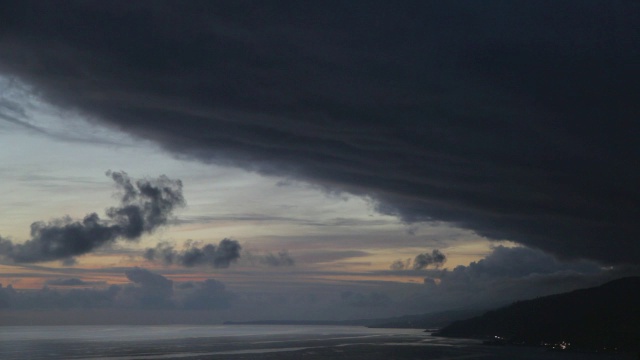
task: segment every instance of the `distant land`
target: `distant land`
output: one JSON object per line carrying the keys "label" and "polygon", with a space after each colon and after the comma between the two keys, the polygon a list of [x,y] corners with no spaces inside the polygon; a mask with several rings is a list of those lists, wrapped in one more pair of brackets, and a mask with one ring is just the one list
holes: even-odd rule
{"label": "distant land", "polygon": [[455,310],[415,315],[407,315],[399,317],[375,319],[364,319],[337,321],[303,320],[263,320],[238,322],[230,321],[226,321],[222,324],[229,325],[323,325],[346,326],[364,326],[372,328],[391,328],[438,329],[451,323],[454,321],[464,319],[482,314],[485,311],[479,310]]}
{"label": "distant land", "polygon": [[433,335],[449,337],[478,338],[487,340],[488,344],[506,344],[541,345],[560,350],[570,349],[600,351],[640,351],[640,277],[628,277],[609,282],[600,286],[524,301],[519,301],[507,306],[470,319],[456,321]]}

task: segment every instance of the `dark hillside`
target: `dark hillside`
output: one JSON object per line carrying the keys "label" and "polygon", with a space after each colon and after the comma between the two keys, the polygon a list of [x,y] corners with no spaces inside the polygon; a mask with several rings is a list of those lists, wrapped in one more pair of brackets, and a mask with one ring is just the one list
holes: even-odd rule
{"label": "dark hillside", "polygon": [[481,316],[453,323],[440,331],[437,335],[452,337],[468,337],[493,339],[497,337],[502,338],[511,343],[521,343],[533,345],[569,343],[572,348],[599,350],[617,348],[621,350],[640,350],[640,277],[630,277],[616,280],[597,287],[585,289],[524,301],[520,301],[506,307],[488,312]]}

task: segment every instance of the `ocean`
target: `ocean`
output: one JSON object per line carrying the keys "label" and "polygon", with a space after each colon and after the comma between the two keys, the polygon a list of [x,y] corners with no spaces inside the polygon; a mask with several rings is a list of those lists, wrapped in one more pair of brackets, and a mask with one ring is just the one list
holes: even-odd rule
{"label": "ocean", "polygon": [[0,360],[49,359],[135,360],[158,359],[179,359],[183,360],[210,359],[262,360],[269,359],[365,359],[370,360],[407,359],[441,360],[468,359],[494,360],[543,359],[571,360],[586,359],[638,360],[637,355],[613,353],[601,354],[566,352],[554,352],[539,348],[500,346],[486,346],[475,340],[438,338],[418,329],[371,329],[363,327],[339,326],[226,325],[211,326],[168,325],[163,326],[0,326]]}

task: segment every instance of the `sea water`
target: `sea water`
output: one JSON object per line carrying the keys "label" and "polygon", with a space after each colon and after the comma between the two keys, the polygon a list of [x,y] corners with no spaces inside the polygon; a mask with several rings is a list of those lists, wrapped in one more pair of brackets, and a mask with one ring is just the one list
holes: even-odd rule
{"label": "sea water", "polygon": [[637,359],[631,354],[590,354],[550,352],[540,348],[497,347],[483,346],[478,341],[434,337],[419,329],[371,329],[363,327],[341,326],[230,325],[224,326],[190,326],[170,325],[166,326],[8,326],[0,327],[0,359],[6,360],[29,359],[66,359],[126,360],[167,359],[193,360],[198,359],[311,359],[430,359],[434,360],[477,359],[492,360],[513,359]]}

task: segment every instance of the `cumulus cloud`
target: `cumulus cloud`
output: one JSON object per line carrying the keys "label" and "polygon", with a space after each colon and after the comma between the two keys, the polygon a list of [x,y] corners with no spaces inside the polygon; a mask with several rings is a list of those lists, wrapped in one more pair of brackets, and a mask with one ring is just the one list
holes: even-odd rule
{"label": "cumulus cloud", "polygon": [[638,269],[631,268],[607,269],[592,261],[562,261],[540,250],[523,247],[514,247],[496,246],[485,258],[472,262],[468,265],[459,265],[452,270],[444,269],[425,269],[424,292],[413,299],[414,304],[423,303],[442,308],[469,307],[490,307],[504,304],[514,301],[573,290],[597,285],[616,278],[638,273]]}
{"label": "cumulus cloud", "polygon": [[467,266],[459,265],[451,271],[443,272],[443,283],[461,281],[467,282],[472,280],[487,281],[492,281],[496,279],[513,278],[530,278],[536,276],[554,274],[562,272],[571,272],[579,274],[596,274],[602,272],[602,267],[593,262],[583,261],[563,262],[554,257],[539,250],[522,247],[514,247],[496,246],[491,253],[481,260],[472,262]]}
{"label": "cumulus cloud", "polygon": [[173,281],[172,281],[161,275],[139,267],[125,271],[126,277],[137,286],[133,286],[125,287],[122,292],[122,296],[128,299],[127,302],[136,306],[140,306],[154,308],[162,308],[175,306],[172,300],[173,290]]}
{"label": "cumulus cloud", "polygon": [[183,288],[189,288],[190,290],[184,297],[182,301],[182,306],[187,309],[217,309],[228,308],[231,304],[233,297],[225,288],[225,285],[221,282],[214,279],[206,279],[205,281],[197,283],[190,283],[190,287],[183,286]]}
{"label": "cumulus cloud", "polygon": [[392,262],[391,266],[390,264],[390,269],[393,270],[398,271],[408,269],[410,268],[412,260],[409,258],[405,260],[398,259]]}
{"label": "cumulus cloud", "polygon": [[446,262],[446,257],[439,249],[434,249],[430,254],[426,253],[420,254],[416,256],[413,262],[413,268],[416,270],[420,270],[432,265],[437,268]]}
{"label": "cumulus cloud", "polygon": [[169,265],[175,264],[186,267],[191,267],[204,265],[208,265],[214,268],[228,268],[230,264],[236,261],[240,258],[241,245],[235,240],[225,238],[216,245],[212,244],[202,244],[198,242],[188,241],[184,250],[177,250],[174,245],[165,242],[157,244],[155,248],[147,248],[144,254],[144,258],[150,261],[157,261]]}
{"label": "cumulus cloud", "polygon": [[31,223],[31,238],[23,243],[15,243],[8,239],[0,238],[0,255],[19,263],[30,263],[57,260],[63,260],[68,264],[73,263],[73,258],[90,252],[121,239],[128,241],[137,240],[141,235],[151,233],[160,226],[166,224],[174,209],[185,204],[182,192],[182,181],[172,180],[163,175],[155,179],[132,179],[124,172],[115,172],[109,171],[106,175],[112,178],[121,196],[120,206],[107,208],[106,219],[102,219],[95,213],[88,214],[81,220],[74,220],[67,216],[47,222],[42,221]]}
{"label": "cumulus cloud", "polygon": [[427,268],[432,265],[434,268],[438,268],[443,265],[446,261],[446,255],[437,249],[433,249],[431,253],[424,253],[418,254],[413,260],[413,264],[410,258],[405,260],[397,259],[390,265],[390,269],[396,271],[413,269],[414,270],[422,270]]}
{"label": "cumulus cloud", "polygon": [[[13,2],[1,12],[0,73],[28,84],[47,101],[62,107],[74,108],[128,133],[154,141],[169,151],[206,162],[229,164],[272,175],[280,175],[372,198],[381,212],[396,215],[408,222],[437,220],[450,222],[492,239],[507,239],[568,258],[588,258],[611,264],[640,262],[640,207],[637,139],[629,134],[640,133],[637,117],[639,84],[636,65],[639,8],[634,1],[531,2],[525,10],[516,2],[416,2],[409,5],[390,2],[330,4],[323,2],[294,6],[257,2],[166,4],[153,1],[123,2],[55,2],[26,0]],[[91,215],[85,222],[53,225],[75,233],[95,228]],[[37,247],[15,252],[18,258],[36,262],[41,250]],[[133,215],[125,210],[110,213],[128,223]],[[568,12],[575,21],[566,22]]]}
{"label": "cumulus cloud", "polygon": [[125,272],[126,277],[132,282],[146,288],[156,288],[166,290],[172,288],[172,281],[161,275],[150,271],[143,268],[135,267],[133,269],[127,270]]}
{"label": "cumulus cloud", "polygon": [[282,267],[291,266],[295,265],[295,261],[287,251],[281,251],[276,254],[270,253],[265,255],[260,258],[260,262],[269,266],[274,267]]}

